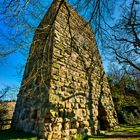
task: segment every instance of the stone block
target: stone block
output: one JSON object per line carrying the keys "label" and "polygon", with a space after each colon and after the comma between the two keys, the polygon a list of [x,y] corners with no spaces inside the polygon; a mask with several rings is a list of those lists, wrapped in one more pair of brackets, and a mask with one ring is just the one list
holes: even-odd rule
{"label": "stone block", "polygon": [[70,130],[62,130],[62,137],[66,137],[69,136]]}
{"label": "stone block", "polygon": [[85,127],[89,127],[89,121],[83,121],[82,123]]}
{"label": "stone block", "polygon": [[74,135],[77,134],[77,129],[70,129],[69,133],[70,131],[70,135]]}
{"label": "stone block", "polygon": [[64,122],[64,129],[67,130],[71,128],[71,123],[70,122],[66,122],[65,124]]}
{"label": "stone block", "polygon": [[52,130],[52,123],[45,123],[45,129],[47,132],[51,132]]}
{"label": "stone block", "polygon": [[63,118],[62,117],[58,117],[57,120],[58,123],[62,123],[63,122]]}
{"label": "stone block", "polygon": [[55,140],[61,140],[61,131],[54,131],[52,135],[52,139]]}

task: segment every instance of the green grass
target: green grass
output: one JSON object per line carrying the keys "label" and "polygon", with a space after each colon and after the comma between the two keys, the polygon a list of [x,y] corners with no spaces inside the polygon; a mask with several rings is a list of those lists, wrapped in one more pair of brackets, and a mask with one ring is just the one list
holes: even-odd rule
{"label": "green grass", "polygon": [[[138,135],[135,136],[135,137],[139,137],[140,137],[140,123],[136,125],[127,126],[129,125],[122,125],[118,128],[116,128],[110,131],[114,133],[114,134],[109,136],[105,133],[106,134],[101,134],[93,137],[89,136],[83,137],[85,136],[79,135],[77,138],[77,140],[110,140],[114,138],[122,138],[127,136],[124,135],[123,137],[123,133],[127,132],[127,133],[131,134],[137,133]],[[37,136],[34,135],[30,133],[25,133],[21,131],[17,131],[9,129],[8,130],[4,130],[0,131],[0,140],[36,140],[38,139]],[[121,135],[118,135],[118,132],[121,132]],[[134,136],[132,134],[132,138],[133,136],[134,138]],[[115,133],[116,131],[116,135]],[[131,135],[129,136],[131,137]]]}
{"label": "green grass", "polygon": [[[100,135],[92,136],[87,136],[85,137],[80,135],[80,137],[75,140],[113,140],[115,138],[121,138],[119,139],[123,138],[127,138],[128,137],[133,139],[134,138],[138,138],[136,137],[140,138],[140,123],[135,125],[129,125],[131,126],[127,125],[122,125],[118,128],[116,128],[107,132],[101,133]],[[113,133],[110,135],[108,135],[108,133]]]}
{"label": "green grass", "polygon": [[37,136],[34,135],[30,133],[26,133],[21,131],[17,131],[9,129],[5,130],[1,130],[0,133],[0,140],[37,140]]}
{"label": "green grass", "polygon": [[117,132],[125,132],[136,133],[134,132],[139,133],[140,133],[140,122],[139,124],[133,125],[120,125],[120,127],[118,128],[113,129],[112,131]]}

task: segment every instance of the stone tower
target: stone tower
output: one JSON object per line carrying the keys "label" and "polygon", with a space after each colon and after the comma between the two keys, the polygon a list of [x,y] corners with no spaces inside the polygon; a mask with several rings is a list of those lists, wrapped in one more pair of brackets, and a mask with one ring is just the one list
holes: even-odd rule
{"label": "stone tower", "polygon": [[67,3],[63,0],[54,0],[51,6],[36,30],[26,66],[20,91],[18,95],[17,101],[12,123],[12,127],[17,129],[35,133],[49,140],[54,139],[56,140],[71,139],[79,133],[93,135],[100,129],[106,129],[114,127],[117,125],[117,119],[108,83],[98,51],[95,39],[91,26]]}

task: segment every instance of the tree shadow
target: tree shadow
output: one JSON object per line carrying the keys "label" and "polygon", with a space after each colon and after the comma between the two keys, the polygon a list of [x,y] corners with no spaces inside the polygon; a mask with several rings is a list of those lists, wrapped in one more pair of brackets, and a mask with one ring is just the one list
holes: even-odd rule
{"label": "tree shadow", "polygon": [[96,135],[92,137],[89,136],[89,138],[140,138],[140,134],[132,134],[134,135],[130,134],[125,135],[127,134],[113,134],[109,135],[105,134],[107,135],[103,134],[105,135],[97,135],[96,137]]}
{"label": "tree shadow", "polygon": [[37,140],[37,136],[35,136],[35,135],[30,133],[26,133],[22,131],[16,131],[12,129],[8,129],[6,130],[1,130],[0,133],[0,140],[6,140],[10,139],[8,140],[13,139],[28,139],[31,140],[29,139],[36,140]]}

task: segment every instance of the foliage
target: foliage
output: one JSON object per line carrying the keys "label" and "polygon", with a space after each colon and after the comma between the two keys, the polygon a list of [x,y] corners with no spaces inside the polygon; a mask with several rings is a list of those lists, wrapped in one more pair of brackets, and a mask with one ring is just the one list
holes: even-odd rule
{"label": "foliage", "polygon": [[111,91],[115,106],[118,116],[120,123],[138,123],[136,122],[140,120],[139,114],[140,116],[140,110],[139,105],[140,107],[140,101],[139,94],[140,88],[136,88],[139,83],[136,76],[128,75],[123,69],[123,71],[118,68],[119,67],[113,66],[109,73],[108,74],[108,80],[110,85]]}
{"label": "foliage", "polygon": [[4,122],[5,118],[5,117],[7,114],[7,105],[3,104],[1,104],[1,100],[5,97],[10,88],[8,87],[6,87],[0,91],[0,131],[2,128],[2,126]]}
{"label": "foliage", "polygon": [[7,114],[7,108],[6,110],[7,106],[0,105],[0,131],[2,128],[4,123],[5,117]]}

